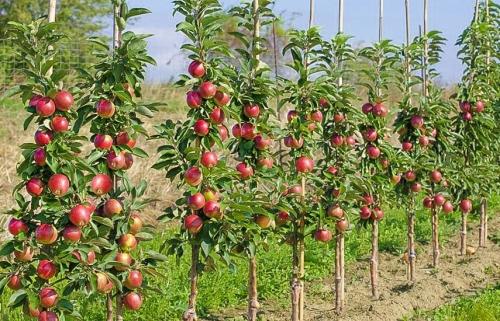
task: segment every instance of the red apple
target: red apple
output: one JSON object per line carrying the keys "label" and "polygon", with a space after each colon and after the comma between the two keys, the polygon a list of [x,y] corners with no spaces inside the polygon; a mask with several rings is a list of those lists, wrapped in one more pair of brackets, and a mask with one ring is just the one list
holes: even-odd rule
{"label": "red apple", "polygon": [[373,142],[377,139],[378,135],[376,129],[371,127],[364,130],[362,134],[364,139],[369,142]]}
{"label": "red apple", "polygon": [[37,101],[36,108],[36,112],[39,116],[44,117],[48,117],[54,114],[56,107],[54,101],[48,97],[43,97]]}
{"label": "red apple", "polygon": [[119,152],[118,154],[113,150],[108,153],[106,160],[108,168],[112,170],[119,170],[124,168],[126,164],[125,160],[125,156],[124,153]]}
{"label": "red apple", "polygon": [[32,259],[34,254],[32,249],[30,247],[26,246],[27,247],[24,247],[22,251],[14,251],[14,256],[18,262],[30,262]]}
{"label": "red apple", "polygon": [[52,140],[53,138],[53,133],[50,131],[40,129],[36,131],[34,137],[35,143],[40,146],[48,145]]}
{"label": "red apple", "polygon": [[472,110],[470,102],[466,101],[463,101],[459,103],[459,106],[462,112],[471,112]]}
{"label": "red apple", "polygon": [[240,178],[244,180],[249,178],[254,175],[254,171],[252,167],[243,162],[242,162],[238,164],[237,163],[236,169],[239,173]]}
{"label": "red apple", "polygon": [[423,204],[424,208],[428,208],[429,209],[433,207],[434,206],[434,202],[432,197],[426,196],[423,200]]}
{"label": "red apple", "polygon": [[441,172],[437,170],[433,170],[430,174],[430,178],[432,182],[437,184],[438,183],[442,180],[442,176]]}
{"label": "red apple", "polygon": [[326,171],[331,174],[334,175],[336,175],[338,172],[338,168],[337,168],[334,166],[329,166]]}
{"label": "red apple", "polygon": [[196,193],[188,197],[188,201],[187,201],[189,208],[191,208],[193,210],[199,210],[204,207],[206,202],[205,198],[203,194],[199,192]]}
{"label": "red apple", "polygon": [[189,214],[191,215],[186,216],[184,220],[184,228],[191,234],[195,234],[199,233],[203,226],[203,220],[198,215],[194,214]]}
{"label": "red apple", "polygon": [[247,140],[252,140],[255,136],[254,130],[255,128],[253,124],[249,123],[245,123],[241,124],[241,137]]}
{"label": "red apple", "polygon": [[362,112],[366,114],[368,114],[372,112],[374,106],[370,103],[366,103],[364,104],[363,104],[362,108]]}
{"label": "red apple", "polygon": [[129,227],[129,233],[135,235],[140,232],[143,226],[143,221],[139,214],[135,213],[130,215],[128,227]]}
{"label": "red apple", "polygon": [[255,148],[260,151],[268,149],[271,143],[271,139],[267,138],[265,138],[260,134],[259,134],[255,136],[254,139]]}
{"label": "red apple", "polygon": [[55,276],[57,272],[57,270],[56,266],[52,261],[45,259],[44,259],[39,262],[37,269],[37,274],[41,279],[48,280]]}
{"label": "red apple", "polygon": [[327,210],[327,215],[331,217],[339,218],[339,219],[343,217],[344,216],[344,212],[341,207],[337,204],[332,204],[334,205],[330,205]]}
{"label": "red apple", "polygon": [[89,266],[94,264],[96,259],[96,255],[94,251],[91,251],[86,254],[86,259],[85,261],[81,253],[77,250],[76,250],[72,252],[73,257],[74,257],[82,264],[87,265]]}
{"label": "red apple", "polygon": [[201,106],[202,102],[202,98],[198,91],[189,91],[186,95],[186,101],[187,105],[191,108],[198,108]]}
{"label": "red apple", "polygon": [[478,113],[479,113],[483,112],[485,108],[485,104],[482,100],[478,100],[475,105],[474,111]]}
{"label": "red apple", "polygon": [[214,124],[220,124],[224,121],[225,117],[224,111],[221,108],[217,107],[210,112],[209,116],[211,120]]}
{"label": "red apple", "polygon": [[184,177],[184,179],[187,184],[191,186],[197,186],[201,183],[203,179],[203,175],[201,170],[197,167],[191,167],[185,172]]}
{"label": "red apple", "polygon": [[45,148],[40,147],[36,149],[33,154],[33,159],[36,165],[39,166],[45,166],[46,164],[46,153],[44,149]]}
{"label": "red apple", "polygon": [[387,169],[389,167],[390,163],[390,161],[386,158],[381,158],[380,161],[381,166],[382,164],[382,168]]}
{"label": "red apple", "polygon": [[235,124],[232,128],[232,135],[236,138],[240,138],[241,136],[241,126],[239,124]]}
{"label": "red apple", "polygon": [[29,194],[34,197],[37,197],[41,195],[44,189],[44,185],[42,181],[38,178],[34,177],[27,181],[26,185],[26,189]]}
{"label": "red apple", "polygon": [[413,146],[413,144],[409,141],[403,141],[402,144],[402,150],[406,152],[408,152],[412,150]]}
{"label": "red apple", "polygon": [[70,243],[75,243],[81,240],[82,232],[80,228],[76,226],[72,225],[67,225],[63,230],[63,236],[64,240]]}
{"label": "red apple", "polygon": [[193,127],[194,132],[199,136],[204,136],[208,135],[210,128],[210,126],[208,122],[202,119],[198,119],[195,123]]}
{"label": "red apple", "polygon": [[373,209],[371,215],[371,219],[374,220],[378,221],[382,220],[384,216],[384,211],[377,207]]}
{"label": "red apple", "polygon": [[260,108],[258,105],[254,104],[248,104],[244,106],[243,111],[244,115],[249,118],[256,118],[259,116],[260,112]]}
{"label": "red apple", "polygon": [[414,171],[410,170],[408,170],[405,174],[404,176],[406,181],[411,182],[415,181],[416,177],[416,173]]}
{"label": "red apple", "polygon": [[57,239],[58,235],[57,229],[54,226],[50,224],[45,224],[45,223],[40,225],[36,228],[35,235],[36,241],[41,244],[49,245],[55,243]]}
{"label": "red apple", "polygon": [[50,308],[54,307],[57,303],[58,299],[58,295],[55,289],[48,287],[44,287],[46,288],[42,288],[39,292],[39,296],[40,304],[43,308]]}
{"label": "red apple", "polygon": [[70,109],[74,102],[74,98],[73,98],[72,94],[67,91],[63,90],[61,90],[56,94],[54,98],[55,106],[58,110],[63,111],[67,111]]}
{"label": "red apple", "polygon": [[349,227],[349,224],[347,220],[343,219],[336,221],[336,229],[341,233],[345,232]]}
{"label": "red apple", "polygon": [[222,214],[221,210],[220,205],[217,201],[207,201],[204,207],[203,208],[203,212],[207,217],[211,218],[220,219],[222,218]]}
{"label": "red apple", "polygon": [[125,295],[124,296],[122,300],[125,307],[129,310],[130,310],[134,311],[139,310],[142,305],[142,299],[141,295],[135,292],[130,292]]}
{"label": "red apple", "polygon": [[366,149],[367,154],[369,158],[374,159],[378,158],[379,157],[381,153],[379,148],[373,145],[369,144]]}
{"label": "red apple", "polygon": [[38,94],[34,94],[30,99],[28,105],[30,107],[36,107],[37,104],[39,100],[43,98],[44,97]]}
{"label": "red apple", "polygon": [[365,194],[362,196],[364,204],[366,205],[370,205],[374,203],[374,199],[372,195],[370,194]]}
{"label": "red apple", "polygon": [[112,146],[113,144],[113,140],[111,136],[110,135],[102,134],[97,134],[94,138],[94,144],[95,148],[103,150],[109,150]]}
{"label": "red apple", "polygon": [[121,252],[118,252],[116,255],[114,260],[120,264],[115,266],[114,268],[118,271],[125,271],[130,267],[133,262],[133,260],[130,254]]}
{"label": "red apple", "polygon": [[419,138],[419,142],[420,146],[424,147],[428,146],[430,142],[428,137],[426,136],[420,136]]}
{"label": "red apple", "polygon": [[344,121],[345,120],[345,116],[342,114],[335,114],[334,117],[334,122],[336,123],[340,123]]}
{"label": "red apple", "polygon": [[208,152],[204,152],[201,156],[200,163],[204,166],[208,168],[211,168],[217,166],[218,161],[218,157],[216,153],[214,152],[206,151]]}
{"label": "red apple", "polygon": [[261,168],[267,168],[269,169],[273,167],[273,164],[274,162],[272,158],[259,158],[257,162],[258,166]]}
{"label": "red apple", "polygon": [[301,156],[295,160],[295,167],[298,173],[308,173],[314,170],[314,161],[310,158],[306,156]]}
{"label": "red apple", "polygon": [[318,104],[319,102],[320,107],[324,108],[329,106],[329,102],[328,99],[327,99],[323,97],[321,99],[320,97]]}
{"label": "red apple", "polygon": [[422,116],[418,115],[414,115],[413,117],[412,115],[410,122],[412,127],[416,129],[419,129],[423,127],[424,123],[424,119]]}
{"label": "red apple", "polygon": [[198,91],[202,98],[207,99],[214,97],[217,91],[217,89],[215,85],[209,81],[205,81],[199,86]]}
{"label": "red apple", "polygon": [[108,199],[104,204],[103,211],[106,216],[111,217],[122,214],[123,209],[122,205],[119,200],[115,199]]}
{"label": "red apple", "polygon": [[333,189],[332,189],[331,193],[332,197],[337,198],[338,198],[341,193],[340,189],[335,188]]}
{"label": "red apple", "polygon": [[422,185],[420,183],[416,182],[414,183],[410,186],[411,191],[415,193],[417,193],[421,191],[422,189]]}
{"label": "red apple", "polygon": [[[116,145],[122,146],[124,145],[128,145],[131,139],[129,135],[126,131],[122,131],[118,133],[115,138]],[[134,146],[130,147],[133,148],[133,147]]]}
{"label": "red apple", "polygon": [[70,187],[70,182],[66,175],[57,173],[59,174],[57,174],[52,175],[49,179],[47,186],[48,185],[50,191],[56,196],[61,197],[65,195],[68,191]]}
{"label": "red apple", "polygon": [[111,292],[114,286],[109,276],[104,273],[100,272],[96,272],[97,286],[97,292],[101,293],[102,294],[107,294]]}
{"label": "red apple", "polygon": [[343,145],[344,141],[344,137],[337,133],[334,133],[331,138],[330,140],[331,144],[335,147],[339,147]]}
{"label": "red apple", "polygon": [[388,110],[386,106],[381,103],[376,103],[373,107],[372,112],[375,116],[379,117],[383,117],[387,116],[388,112]]}
{"label": "red apple", "polygon": [[113,181],[108,175],[100,173],[102,174],[98,174],[92,179],[91,184],[91,189],[93,193],[99,196],[106,194],[112,190],[113,186]]}
{"label": "red apple", "polygon": [[217,91],[214,97],[214,99],[215,103],[219,106],[224,106],[229,104],[231,98],[230,97],[228,94],[222,91]]}
{"label": "red apple", "polygon": [[263,215],[256,215],[254,219],[256,223],[260,228],[265,229],[269,228],[272,224],[272,220],[269,216]]}
{"label": "red apple", "polygon": [[221,141],[223,141],[227,140],[229,136],[228,129],[223,125],[218,125],[217,127]]}
{"label": "red apple", "polygon": [[452,212],[453,212],[454,209],[452,203],[450,201],[446,201],[443,205],[442,208],[443,213],[448,214]]}
{"label": "red apple", "polygon": [[8,287],[13,290],[17,290],[21,289],[23,285],[22,286],[21,278],[18,274],[14,274],[10,276],[7,285]]}
{"label": "red apple", "polygon": [[299,185],[294,185],[285,191],[284,195],[302,194],[303,191],[301,186]]}
{"label": "red apple", "polygon": [[124,284],[128,289],[133,290],[141,287],[143,280],[143,276],[141,272],[137,270],[133,270],[129,272],[125,281]]}
{"label": "red apple", "polygon": [[72,208],[69,214],[69,218],[70,222],[76,226],[81,227],[85,226],[85,225],[89,224],[91,217],[91,213],[87,207],[83,205],[79,204]]}
{"label": "red apple", "polygon": [[472,201],[468,199],[462,199],[460,202],[459,206],[462,213],[469,213],[472,209]]}
{"label": "red apple", "polygon": [[445,197],[441,194],[436,194],[434,197],[434,203],[438,206],[443,206],[446,201]]}
{"label": "red apple", "polygon": [[392,175],[391,177],[391,181],[393,184],[397,184],[399,183],[401,179],[401,175]]}
{"label": "red apple", "polygon": [[118,244],[120,245],[120,249],[123,251],[128,252],[132,251],[135,249],[136,249],[138,243],[136,238],[134,235],[130,234],[123,234],[119,239]]}
{"label": "red apple", "polygon": [[69,123],[66,117],[62,116],[54,116],[52,120],[50,125],[52,130],[59,133],[68,131],[69,127]]}
{"label": "red apple", "polygon": [[314,111],[310,114],[310,118],[312,121],[320,123],[323,119],[323,115],[321,111],[317,110],[315,111]]}
{"label": "red apple", "polygon": [[324,242],[328,242],[332,240],[332,234],[329,230],[323,229],[319,229],[314,233],[314,237],[317,241]]}
{"label": "red apple", "polygon": [[27,225],[24,221],[14,218],[12,218],[9,222],[8,226],[8,230],[11,235],[16,236],[22,233],[27,234],[29,230],[28,226]]}
{"label": "red apple", "polygon": [[278,225],[282,225],[289,221],[290,217],[289,218],[289,213],[288,213],[284,211],[280,211],[277,216],[276,218],[276,222]]}
{"label": "red apple", "polygon": [[122,153],[125,159],[125,164],[123,168],[121,169],[126,170],[127,170],[131,168],[133,166],[134,160],[133,155],[130,153],[124,151],[120,152]]}
{"label": "red apple", "polygon": [[354,136],[350,135],[350,136],[345,137],[345,141],[348,146],[352,146],[356,145],[356,138],[355,140]]}
{"label": "red apple", "polygon": [[462,115],[462,119],[465,121],[472,121],[473,118],[472,113],[468,112],[464,112]]}
{"label": "red apple", "polygon": [[55,312],[49,311],[41,311],[38,317],[38,321],[57,321],[59,320],[57,315]]}
{"label": "red apple", "polygon": [[360,210],[360,219],[365,220],[369,219],[371,216],[371,211],[369,207],[365,206],[362,206]]}
{"label": "red apple", "polygon": [[304,141],[302,137],[299,137],[299,139],[295,138],[296,137],[289,135],[291,136],[286,136],[284,139],[284,145],[291,148],[296,149],[301,148],[303,145]]}
{"label": "red apple", "polygon": [[115,111],[115,105],[110,101],[105,99],[101,99],[97,102],[96,107],[96,112],[100,117],[105,118],[110,118],[114,115]]}
{"label": "red apple", "polygon": [[191,76],[195,78],[201,78],[205,75],[206,71],[203,62],[196,60],[194,61],[193,61],[189,64],[188,71]]}

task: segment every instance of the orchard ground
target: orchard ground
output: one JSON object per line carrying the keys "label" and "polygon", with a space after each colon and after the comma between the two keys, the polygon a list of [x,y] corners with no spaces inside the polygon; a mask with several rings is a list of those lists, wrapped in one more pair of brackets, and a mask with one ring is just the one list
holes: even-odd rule
{"label": "orchard ground", "polygon": [[[416,230],[418,261],[417,284],[413,287],[407,286],[405,272],[406,265],[401,259],[406,241],[406,220],[404,211],[386,208],[387,214],[380,226],[380,272],[381,300],[375,303],[370,299],[369,271],[370,231],[356,229],[349,233],[346,239],[346,272],[347,310],[339,320],[468,320],[488,321],[500,319],[500,309],[497,304],[500,300],[500,217],[500,197],[496,191],[490,200],[489,209],[491,220],[488,247],[464,258],[457,256],[460,218],[458,213],[443,217],[440,232],[443,246],[440,270],[430,268],[431,233],[430,216],[427,211],[418,211]],[[247,265],[245,258],[240,258],[237,271],[230,271],[221,264],[219,269],[205,272],[201,279],[199,293],[199,307],[202,320],[244,320],[246,300]],[[152,283],[161,289],[164,293],[148,292],[143,308],[139,312],[127,314],[125,320],[149,321],[164,320],[178,320],[185,308],[188,286],[188,254],[177,264],[173,256],[159,271],[164,277],[155,278]],[[259,258],[259,290],[263,305],[261,320],[288,320],[290,261],[290,248],[273,240]],[[332,277],[334,244],[322,245],[308,237],[306,257],[306,320],[334,320],[332,285]],[[17,181],[15,165],[21,158],[18,145],[32,140],[33,128],[22,131],[22,121],[25,115],[17,99],[0,101],[0,109],[3,115],[0,119],[0,201],[4,210],[14,205],[10,194]],[[152,223],[161,211],[177,198],[179,192],[163,176],[163,172],[150,169],[156,160],[156,142],[139,141],[140,146],[145,146],[151,157],[147,159],[138,159],[131,171],[131,176],[134,180],[145,179],[149,182],[148,196],[158,199],[147,208],[146,214]],[[182,117],[185,106],[183,93],[166,86],[145,87],[145,99],[169,103],[152,120],[148,120],[148,129],[153,133],[153,126],[167,118]],[[104,305],[97,306],[95,302],[103,302],[103,297],[93,298],[76,298],[85,321],[104,320]],[[18,321],[23,320],[20,309],[12,313],[6,307],[10,294],[8,290],[0,298],[0,320]],[[160,226],[161,236],[146,245],[159,250],[162,243],[175,229],[170,226]],[[477,216],[471,214],[469,245],[477,247]],[[6,217],[0,216],[0,222],[3,227]],[[439,307],[436,311],[427,311]]]}

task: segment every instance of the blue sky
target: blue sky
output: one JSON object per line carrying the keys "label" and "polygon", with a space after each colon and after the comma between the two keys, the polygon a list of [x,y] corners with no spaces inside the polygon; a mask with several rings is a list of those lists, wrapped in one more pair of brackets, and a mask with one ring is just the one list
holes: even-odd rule
{"label": "blue sky", "polygon": [[[150,9],[153,13],[139,19],[130,29],[138,32],[155,34],[149,40],[149,51],[158,62],[157,66],[149,68],[147,79],[153,82],[168,81],[180,73],[185,72],[187,62],[179,49],[184,40],[183,36],[175,32],[175,25],[179,22],[180,16],[172,17],[173,6],[170,0],[128,0],[129,7],[145,7]],[[444,50],[443,60],[438,67],[442,75],[442,81],[450,83],[460,80],[462,70],[461,62],[456,57],[457,49],[454,44],[458,36],[469,23],[473,15],[474,0],[429,0],[429,30],[441,30],[448,40]],[[345,32],[354,36],[353,43],[357,44],[368,43],[378,40],[378,0],[345,0]],[[404,0],[385,0],[385,18],[384,29],[385,37],[399,44],[404,41]],[[298,28],[306,28],[308,19],[308,0],[276,0],[275,12],[280,13],[285,17],[288,23]],[[321,27],[322,33],[325,37],[330,37],[336,33],[338,20],[337,12],[338,8],[337,0],[316,0],[315,11],[316,11],[315,24]],[[417,35],[419,26],[422,22],[423,12],[423,0],[411,0],[411,14],[412,36]],[[240,0],[221,0],[222,5],[226,8],[239,4]]]}

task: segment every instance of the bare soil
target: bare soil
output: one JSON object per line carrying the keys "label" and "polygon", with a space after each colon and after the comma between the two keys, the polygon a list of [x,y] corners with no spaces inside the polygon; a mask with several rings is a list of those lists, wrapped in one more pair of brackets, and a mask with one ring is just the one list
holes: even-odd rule
{"label": "bare soil", "polygon": [[[350,321],[394,321],[401,320],[405,316],[411,315],[412,311],[433,309],[451,301],[457,297],[476,293],[490,285],[500,282],[500,245],[489,240],[486,248],[477,248],[478,240],[477,226],[469,226],[468,242],[471,251],[476,250],[475,254],[470,254],[465,257],[460,256],[458,252],[459,234],[442,246],[439,269],[431,268],[431,250],[429,245],[427,254],[423,250],[417,260],[416,284],[409,283],[406,278],[406,266],[400,257],[384,253],[380,255],[379,269],[380,273],[379,284],[380,299],[376,301],[371,298],[368,259],[360,260],[346,267],[346,309],[340,316],[335,313],[332,289],[334,283],[331,277],[306,285],[305,321],[325,321],[329,320]],[[259,317],[263,321],[281,321],[291,319],[288,310],[275,302],[263,302]],[[245,309],[237,311],[223,311],[220,315],[209,320],[244,320]],[[490,236],[498,233],[500,225],[500,219],[497,212],[495,216],[489,223]],[[285,297],[276,302],[288,302],[289,298]]]}

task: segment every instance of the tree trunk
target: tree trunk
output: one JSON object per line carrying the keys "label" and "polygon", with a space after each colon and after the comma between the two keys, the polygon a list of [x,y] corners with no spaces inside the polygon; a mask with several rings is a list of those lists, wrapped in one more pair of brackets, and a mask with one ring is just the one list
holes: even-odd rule
{"label": "tree trunk", "polygon": [[116,296],[116,321],[123,321],[123,306],[121,293]]}
{"label": "tree trunk", "polygon": [[[299,296],[299,321],[304,321],[304,286],[305,264],[305,245],[304,241],[305,225],[305,213],[301,213],[298,244],[299,250],[299,286],[300,284],[299,291],[300,289]],[[306,186],[306,182],[305,177],[302,177],[301,183],[302,189],[302,202],[305,202],[306,190],[305,191]]]}
{"label": "tree trunk", "polygon": [[433,255],[433,259],[432,264],[434,268],[437,268],[439,264],[440,251],[439,244],[439,223],[438,210],[437,210],[435,205],[434,204],[431,210],[432,212],[432,241]]}
{"label": "tree trunk", "polygon": [[480,216],[479,237],[479,247],[485,247],[486,240],[487,236],[486,227],[486,222],[487,218],[486,211],[486,201],[483,197],[481,200],[480,207]]}
{"label": "tree trunk", "polygon": [[112,296],[111,294],[107,294],[106,301],[106,308],[107,314],[106,321],[114,321],[113,306]]}
{"label": "tree trunk", "polygon": [[371,283],[372,295],[373,299],[378,300],[379,296],[378,289],[378,221],[374,220],[372,223],[372,250],[370,264]]}
{"label": "tree trunk", "polygon": [[335,293],[336,297],[335,304],[337,314],[341,314],[343,310],[344,306],[344,234],[338,231],[337,232],[336,238],[335,269]]}
{"label": "tree trunk", "polygon": [[407,268],[408,274],[407,272],[407,277],[410,282],[415,282],[416,278],[415,277],[416,259],[415,242],[415,199],[413,193],[410,197],[410,202],[408,211],[407,216],[408,221],[407,236]]}
{"label": "tree trunk", "polygon": [[248,296],[248,321],[257,321],[257,313],[260,306],[258,301],[257,280],[257,264],[255,256],[252,256],[249,260],[249,273]]}
{"label": "tree trunk", "polygon": [[183,321],[194,321],[198,320],[196,312],[196,301],[198,292],[197,288],[198,274],[197,267],[199,260],[199,244],[193,244],[192,247],[191,270],[190,271],[190,292],[187,310],[183,313]]}
{"label": "tree trunk", "polygon": [[462,255],[462,256],[466,254],[467,234],[467,213],[462,213],[461,219],[462,218],[461,226],[461,230],[460,249],[460,255]]}
{"label": "tree trunk", "polygon": [[299,309],[300,301],[301,286],[299,278],[300,269],[299,265],[298,246],[298,234],[296,229],[294,232],[292,255],[292,269],[291,292],[291,298],[292,308],[291,321],[299,321],[300,313]]}

